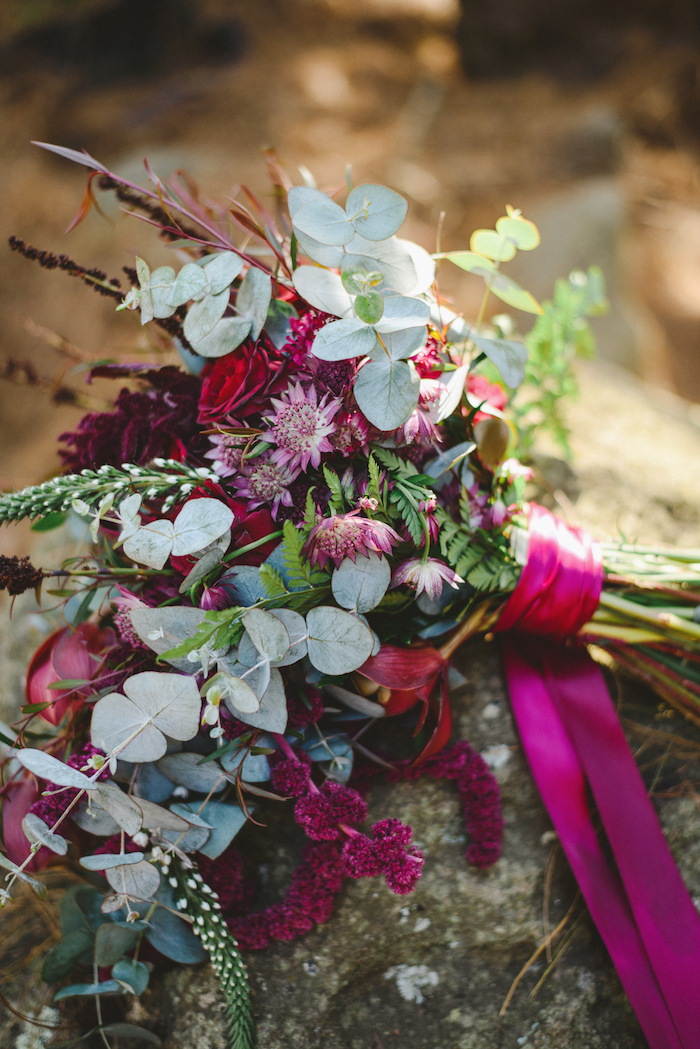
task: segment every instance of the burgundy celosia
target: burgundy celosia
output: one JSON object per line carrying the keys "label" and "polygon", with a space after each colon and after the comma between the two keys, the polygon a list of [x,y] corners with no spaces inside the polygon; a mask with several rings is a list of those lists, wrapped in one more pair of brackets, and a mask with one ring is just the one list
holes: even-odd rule
{"label": "burgundy celosia", "polygon": [[373,827],[371,839],[361,834],[353,834],[343,849],[343,872],[354,878],[384,874],[390,889],[397,894],[404,895],[412,891],[421,874],[424,859],[420,850],[410,844],[412,836],[412,829],[394,817],[377,822]]}
{"label": "burgundy celosia", "polygon": [[143,393],[122,388],[111,412],[86,414],[80,421],[75,432],[64,432],[58,439],[69,447],[58,450],[66,471],[74,472],[103,465],[120,466],[124,463],[142,464],[156,456],[170,456],[177,442],[189,442],[196,431],[196,421],[199,380],[172,365],[137,376],[151,387]]}
{"label": "burgundy celosia", "polygon": [[309,793],[312,762],[303,751],[295,751],[295,758],[286,757],[274,763],[271,770],[271,784],[274,790],[288,797],[295,797],[299,798]]}
{"label": "burgundy celosia", "polygon": [[309,837],[315,840],[335,840],[342,837],[344,833],[338,825],[360,822],[366,818],[366,804],[356,790],[328,780],[320,789],[299,798],[294,808],[294,818],[304,829]]}
{"label": "burgundy celosia", "polygon": [[302,863],[294,873],[290,887],[282,903],[274,904],[265,911],[228,919],[228,923],[241,948],[248,950],[264,949],[273,938],[289,940],[306,932],[316,923],[326,922],[332,913],[334,900],[342,885],[341,852],[339,845],[331,842],[309,845],[302,853]]}
{"label": "burgundy celosia", "polygon": [[465,741],[459,741],[416,768],[409,768],[399,775],[389,774],[389,778],[400,778],[417,779],[426,773],[435,779],[446,778],[455,781],[464,807],[466,828],[471,839],[466,855],[467,861],[481,869],[487,869],[500,858],[504,825],[502,815],[498,783],[481,756]]}

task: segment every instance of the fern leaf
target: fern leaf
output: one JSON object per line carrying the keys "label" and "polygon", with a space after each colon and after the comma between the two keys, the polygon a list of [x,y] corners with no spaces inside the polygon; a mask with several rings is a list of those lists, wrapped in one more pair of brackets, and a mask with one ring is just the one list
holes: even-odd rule
{"label": "fern leaf", "polygon": [[288,593],[282,577],[279,571],[270,565],[263,563],[259,568],[261,582],[262,582],[269,597],[275,597],[284,595]]}
{"label": "fern leaf", "polygon": [[340,514],[345,511],[345,501],[341,483],[337,474],[327,466],[323,465],[323,471],[326,482],[331,493],[330,504],[331,508]]}

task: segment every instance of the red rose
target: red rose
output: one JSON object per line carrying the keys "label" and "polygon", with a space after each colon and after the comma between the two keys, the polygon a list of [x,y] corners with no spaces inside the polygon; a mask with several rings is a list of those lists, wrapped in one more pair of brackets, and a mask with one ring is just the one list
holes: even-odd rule
{"label": "red rose", "polygon": [[115,642],[114,633],[110,630],[101,630],[96,624],[87,622],[75,628],[67,626],[50,635],[34,654],[28,668],[26,686],[26,696],[28,704],[47,703],[53,704],[40,712],[40,716],[56,726],[66,712],[81,705],[84,696],[92,693],[93,689],[88,685],[70,690],[50,690],[49,685],[69,679],[89,680],[98,675],[102,664],[91,658]]}
{"label": "red rose", "polygon": [[266,407],[269,396],[281,390],[285,379],[286,361],[264,334],[257,342],[247,341],[234,351],[204,367],[198,421],[202,424],[211,424],[230,414],[242,419]]}

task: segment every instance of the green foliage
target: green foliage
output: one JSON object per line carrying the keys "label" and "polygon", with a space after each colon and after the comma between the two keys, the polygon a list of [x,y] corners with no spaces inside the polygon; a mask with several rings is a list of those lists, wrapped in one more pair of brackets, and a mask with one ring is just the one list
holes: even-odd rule
{"label": "green foliage", "polygon": [[345,510],[345,500],[340,479],[336,473],[326,465],[323,465],[323,472],[325,479],[331,494],[329,505],[331,509],[337,513],[343,513]]}
{"label": "green foliage", "polygon": [[[430,499],[435,494],[430,486],[433,478],[420,474],[416,474],[414,465],[401,459],[388,449],[377,447],[372,452],[383,464],[391,476],[395,485],[389,494],[389,505],[397,510],[398,515],[405,525],[414,543],[419,546],[425,533],[424,515],[419,509],[419,503]],[[377,471],[373,482],[379,490],[379,479]],[[370,478],[372,475],[370,466]]]}
{"label": "green foliage", "polygon": [[608,312],[603,275],[598,267],[590,267],[587,274],[575,270],[567,280],[556,281],[553,299],[543,303],[543,313],[525,338],[529,353],[525,382],[510,405],[520,436],[518,454],[523,458],[531,451],[537,432],[548,431],[566,454],[570,458],[569,433],[562,412],[562,399],[575,396],[579,392],[572,364],[577,357],[591,357],[595,349],[595,340],[587,319]]}
{"label": "green foliage", "polygon": [[273,597],[282,596],[288,593],[280,572],[272,566],[264,563],[260,567],[260,578],[269,597]]}

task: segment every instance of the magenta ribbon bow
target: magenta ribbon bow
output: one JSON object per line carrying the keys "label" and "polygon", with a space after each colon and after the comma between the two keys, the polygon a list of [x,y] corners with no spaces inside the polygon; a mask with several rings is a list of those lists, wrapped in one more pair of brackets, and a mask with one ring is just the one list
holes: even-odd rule
{"label": "magenta ribbon bow", "polygon": [[[560,841],[651,1049],[700,1049],[700,919],[672,857],[613,706],[600,670],[583,648],[563,645],[563,639],[579,630],[597,608],[602,584],[602,557],[598,544],[582,530],[572,528],[535,504],[530,509],[528,561],[495,629],[509,632],[502,640],[503,659],[514,713],[527,759]],[[586,798],[586,779],[594,798],[618,869],[607,860],[593,827]]]}

